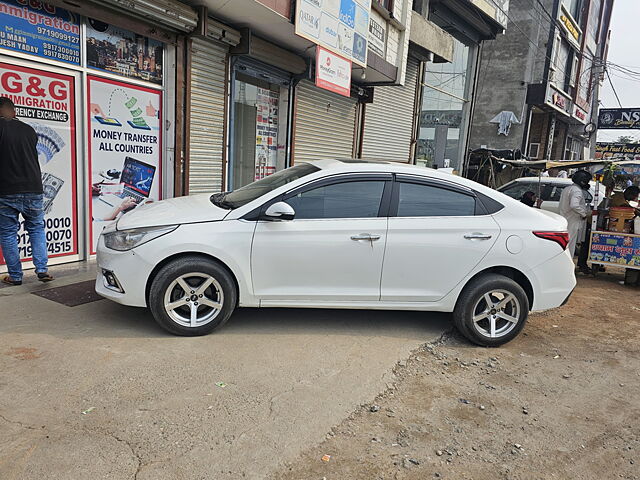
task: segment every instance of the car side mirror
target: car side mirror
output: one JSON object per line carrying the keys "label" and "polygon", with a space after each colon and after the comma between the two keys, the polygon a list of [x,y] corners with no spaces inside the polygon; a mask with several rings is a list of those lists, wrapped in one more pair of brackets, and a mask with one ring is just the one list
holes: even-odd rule
{"label": "car side mirror", "polygon": [[264,220],[278,221],[289,220],[293,220],[295,216],[295,211],[290,205],[285,202],[280,201],[275,203],[268,207],[263,216]]}

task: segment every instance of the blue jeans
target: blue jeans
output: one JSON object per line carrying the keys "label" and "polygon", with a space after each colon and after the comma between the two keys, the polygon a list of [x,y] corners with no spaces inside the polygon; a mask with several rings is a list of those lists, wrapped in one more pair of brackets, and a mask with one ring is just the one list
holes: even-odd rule
{"label": "blue jeans", "polygon": [[0,246],[11,278],[21,282],[23,274],[18,246],[19,217],[20,213],[24,219],[25,227],[28,233],[31,246],[31,254],[37,273],[47,272],[47,265],[48,261],[43,206],[43,194],[23,193],[0,196]]}

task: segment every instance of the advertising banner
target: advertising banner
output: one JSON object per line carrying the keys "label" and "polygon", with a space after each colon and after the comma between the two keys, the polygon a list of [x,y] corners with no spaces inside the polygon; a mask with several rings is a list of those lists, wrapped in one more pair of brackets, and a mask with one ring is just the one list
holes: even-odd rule
{"label": "advertising banner", "polygon": [[162,95],[160,91],[96,77],[89,76],[87,81],[88,103],[88,119],[90,188],[91,196],[89,200],[91,253],[95,253],[98,237],[106,224],[137,206],[160,198],[162,146],[161,115]]}
{"label": "advertising banner", "polygon": [[256,122],[255,176],[255,180],[259,180],[276,172],[277,164],[277,142],[279,109],[278,108],[279,96],[278,92],[258,87],[256,97],[256,107],[257,111]]}
{"label": "advertising banner", "polygon": [[143,80],[162,85],[163,53],[164,46],[161,42],[142,36],[130,31],[96,20],[89,18],[87,23],[86,44],[87,65],[92,68],[117,74],[125,77]]}
{"label": "advertising banner", "polygon": [[80,61],[80,29],[78,16],[68,11],[40,1],[18,0],[0,0],[0,47],[15,51],[29,54],[39,57],[79,65]]}
{"label": "advertising banner", "polygon": [[609,109],[600,109],[598,117],[598,129],[640,129],[640,108],[611,108]]}
{"label": "advertising banner", "polygon": [[296,3],[295,33],[300,36],[314,43],[332,51],[361,66],[366,66],[369,29],[369,19],[371,8],[371,0],[301,0]]}
{"label": "advertising banner", "polygon": [[[77,217],[75,98],[75,77],[47,72],[36,69],[0,63],[0,96],[9,97],[15,104],[18,118],[33,127],[38,136],[37,152],[42,174],[44,193],[45,225],[48,253],[50,258],[78,254]],[[28,235],[22,222],[18,235],[18,242],[21,258],[25,261],[31,260],[31,248]],[[0,265],[5,263],[0,259]]]}
{"label": "advertising banner", "polygon": [[350,96],[351,76],[351,62],[318,46],[316,49],[316,86],[348,97]]}
{"label": "advertising banner", "polygon": [[591,239],[590,260],[600,264],[611,264],[621,266],[628,266],[640,268],[640,237],[635,235],[615,233],[592,232]]}

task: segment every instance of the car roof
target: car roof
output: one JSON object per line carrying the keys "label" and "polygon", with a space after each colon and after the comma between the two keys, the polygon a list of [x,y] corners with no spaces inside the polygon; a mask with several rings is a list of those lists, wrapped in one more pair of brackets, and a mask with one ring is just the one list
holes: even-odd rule
{"label": "car roof", "polygon": [[496,190],[478,183],[472,180],[448,172],[448,171],[436,169],[399,162],[395,162],[372,158],[368,159],[338,158],[333,159],[328,159],[316,160],[305,162],[317,167],[327,174],[336,173],[391,173],[413,175],[440,180],[456,184],[471,189],[489,196],[493,198],[497,192]]}
{"label": "car roof", "polygon": [[[334,159],[328,159],[316,160],[305,162],[315,166],[322,170],[334,170],[337,172],[359,172],[404,173],[441,178],[451,180],[451,174],[446,172],[402,162],[396,162],[380,159],[375,159],[338,158]],[[455,176],[456,181],[463,178]]]}
{"label": "car roof", "polygon": [[569,178],[547,177],[521,177],[514,180],[514,181],[519,182],[524,182],[528,183],[533,182],[538,183],[538,181],[545,183],[569,184],[573,181]]}

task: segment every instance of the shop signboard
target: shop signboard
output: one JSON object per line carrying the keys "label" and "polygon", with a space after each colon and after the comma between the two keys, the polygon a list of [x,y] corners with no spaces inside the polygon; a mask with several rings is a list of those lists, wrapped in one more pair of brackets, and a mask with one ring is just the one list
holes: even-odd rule
{"label": "shop signboard", "polygon": [[[9,97],[16,106],[16,114],[20,120],[32,126],[38,135],[37,152],[42,174],[47,250],[50,258],[74,255],[78,254],[76,163],[75,82],[74,76],[51,73],[37,69],[0,63],[0,96]],[[22,261],[31,260],[31,246],[22,221],[18,235],[18,245]],[[0,256],[0,264],[4,263]]]}
{"label": "shop signboard", "polygon": [[0,47],[18,52],[30,54],[45,59],[59,61],[76,65],[80,65],[80,27],[78,17],[68,11],[40,1],[28,0],[0,0]]}
{"label": "shop signboard", "polygon": [[369,19],[371,8],[371,0],[299,0],[296,4],[295,29],[296,34],[320,46],[332,51],[361,66],[366,66],[369,30]]}
{"label": "shop signboard", "polygon": [[640,144],[611,143],[605,142],[598,142],[596,145],[596,153],[601,155],[608,154],[613,154],[634,155],[640,155]]}
{"label": "shop signboard", "polygon": [[572,44],[578,48],[580,48],[580,42],[581,31],[578,25],[567,10],[563,4],[561,10],[559,13],[559,17],[560,23],[564,28],[567,34],[567,38]]}
{"label": "shop signboard", "polygon": [[369,23],[368,46],[369,50],[372,51],[380,57],[385,58],[386,32],[386,23],[383,17],[372,10]]}
{"label": "shop signboard", "polygon": [[640,129],[640,108],[610,108],[608,109],[600,109],[598,117],[598,129]]}
{"label": "shop signboard", "polygon": [[162,111],[162,93],[156,90],[92,76],[87,78],[88,131],[90,186],[90,196],[89,201],[91,253],[95,253],[98,237],[104,226],[127,211],[154,200],[160,199],[162,147]]}
{"label": "shop signboard", "polygon": [[256,96],[256,137],[255,160],[255,180],[259,180],[276,172],[277,164],[277,143],[279,112],[279,92],[259,87],[258,86]]}
{"label": "shop signboard", "polygon": [[90,68],[105,71],[126,77],[142,80],[162,85],[163,81],[163,44],[153,39],[139,35],[133,32],[90,18],[87,23],[86,34],[86,46],[87,64]]}
{"label": "shop signboard", "polygon": [[569,97],[565,94],[553,87],[550,84],[547,90],[546,104],[566,115],[572,115],[572,103]]}
{"label": "shop signboard", "polygon": [[320,47],[316,47],[316,78],[315,83],[318,87],[349,97],[351,84],[351,67],[352,65],[350,61]]}
{"label": "shop signboard", "polygon": [[580,123],[585,124],[587,123],[588,117],[588,112],[578,106],[574,104],[573,109],[573,118],[577,119]]}
{"label": "shop signboard", "polygon": [[445,125],[452,128],[459,128],[462,123],[462,110],[422,110],[420,114],[420,127],[423,128],[434,127],[440,125]]}
{"label": "shop signboard", "polygon": [[640,267],[640,236],[627,234],[608,232],[593,232],[591,237],[590,260],[599,264],[610,264],[619,266]]}

